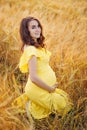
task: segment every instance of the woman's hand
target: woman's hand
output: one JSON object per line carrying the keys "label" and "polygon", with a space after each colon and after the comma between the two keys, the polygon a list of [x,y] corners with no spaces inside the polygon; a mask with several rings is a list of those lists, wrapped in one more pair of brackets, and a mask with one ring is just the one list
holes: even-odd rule
{"label": "woman's hand", "polygon": [[49,92],[54,92],[57,87],[58,87],[58,83],[55,84],[51,87]]}

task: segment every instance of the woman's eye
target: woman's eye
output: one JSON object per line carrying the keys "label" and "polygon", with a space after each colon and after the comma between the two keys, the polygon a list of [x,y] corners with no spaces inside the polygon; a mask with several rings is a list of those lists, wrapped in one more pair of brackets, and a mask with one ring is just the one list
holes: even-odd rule
{"label": "woman's eye", "polygon": [[38,27],[39,28],[41,28],[39,24]]}
{"label": "woman's eye", "polygon": [[35,29],[35,26],[32,26],[32,29]]}
{"label": "woman's eye", "polygon": [[39,24],[38,26],[33,25],[32,28],[32,29],[39,28],[40,28]]}

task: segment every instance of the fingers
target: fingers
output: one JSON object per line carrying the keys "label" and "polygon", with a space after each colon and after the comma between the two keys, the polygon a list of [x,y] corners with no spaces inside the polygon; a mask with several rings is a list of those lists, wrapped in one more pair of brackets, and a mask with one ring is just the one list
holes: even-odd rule
{"label": "fingers", "polygon": [[58,86],[58,84],[54,84],[56,85],[53,87],[57,88]]}

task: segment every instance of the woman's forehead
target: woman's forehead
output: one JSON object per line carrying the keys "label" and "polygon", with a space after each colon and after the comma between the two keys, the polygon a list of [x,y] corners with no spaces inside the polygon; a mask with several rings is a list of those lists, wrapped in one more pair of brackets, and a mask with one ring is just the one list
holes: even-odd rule
{"label": "woman's forehead", "polygon": [[35,20],[31,20],[29,23],[30,26],[34,25],[38,25],[38,22]]}

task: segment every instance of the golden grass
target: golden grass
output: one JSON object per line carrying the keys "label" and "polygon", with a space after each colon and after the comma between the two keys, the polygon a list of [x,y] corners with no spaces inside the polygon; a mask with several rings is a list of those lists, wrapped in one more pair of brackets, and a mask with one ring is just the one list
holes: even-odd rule
{"label": "golden grass", "polygon": [[45,120],[38,121],[34,120],[36,130],[86,130],[87,126],[86,122],[87,118],[87,1],[85,0],[53,0],[55,1],[49,0],[43,0],[45,1],[37,0],[0,0],[0,71],[0,110],[0,130],[30,130],[30,124],[29,120],[26,115],[21,113],[19,109],[11,107],[11,104],[14,98],[15,98],[23,93],[25,84],[27,79],[27,75],[22,75],[18,68],[18,64],[20,56],[20,48],[21,42],[19,34],[19,28],[20,22],[22,18],[30,15],[39,18],[43,26],[43,31],[46,39],[45,42],[47,47],[52,53],[50,64],[54,70],[56,74],[59,84],[59,88],[61,88],[68,92],[74,103],[74,108],[69,114],[62,118],[58,119],[58,114],[55,118],[49,117]]}

